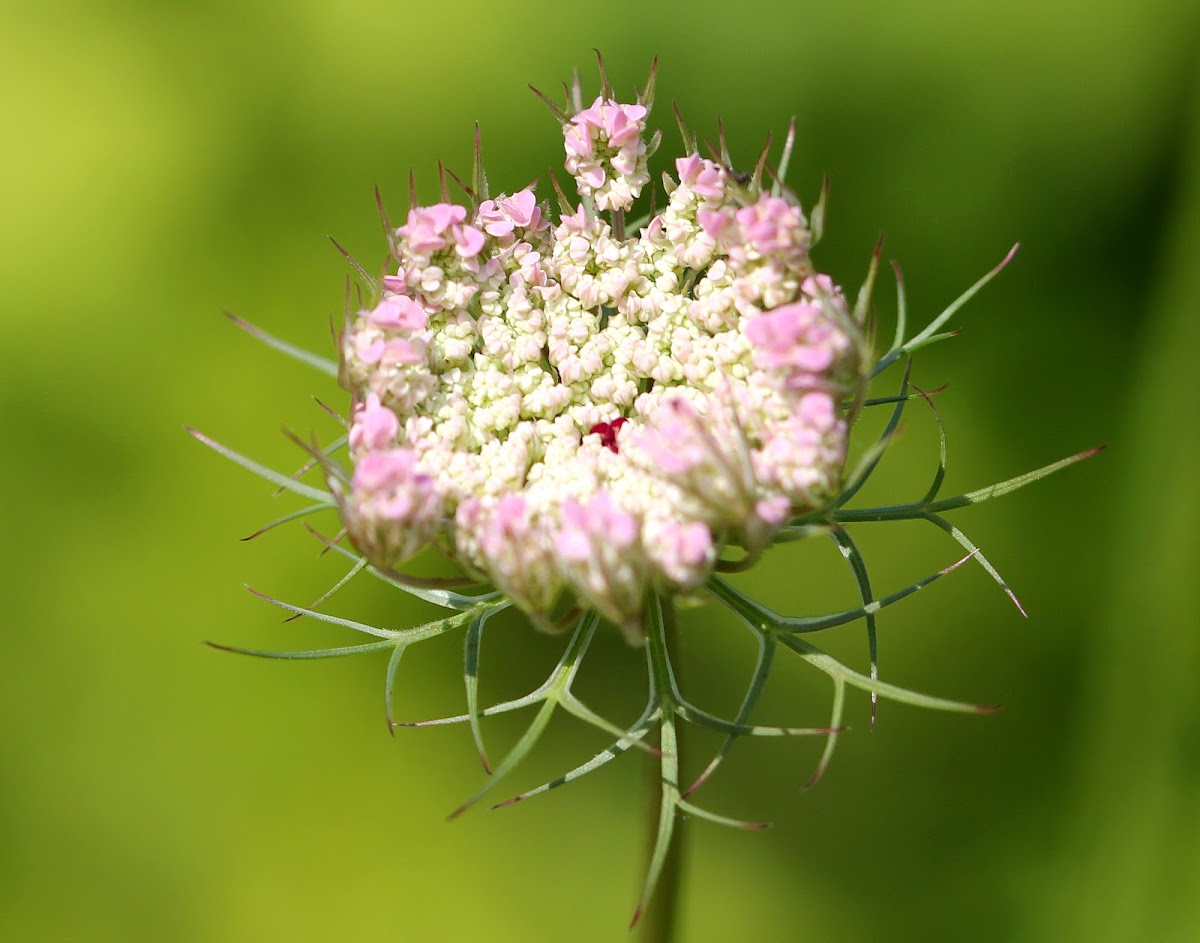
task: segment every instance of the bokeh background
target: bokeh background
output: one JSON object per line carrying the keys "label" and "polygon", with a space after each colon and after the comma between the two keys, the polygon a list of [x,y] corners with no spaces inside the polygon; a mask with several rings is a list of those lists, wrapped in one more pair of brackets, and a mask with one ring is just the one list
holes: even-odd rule
{"label": "bokeh background", "polygon": [[[1200,625],[1195,615],[1200,329],[1200,94],[1196,8],[1190,0],[735,4],[699,1],[640,4],[297,2],[47,2],[0,10],[0,202],[5,642],[0,690],[0,937],[11,940],[622,940],[641,874],[645,764],[635,755],[534,803],[443,821],[481,777],[465,728],[386,734],[382,713],[383,658],[272,664],[206,650],[200,641],[309,648],[343,639],[315,623],[288,623],[240,584],[304,604],[343,572],[302,533],[278,531],[244,545],[236,540],[294,505],[187,437],[186,422],[281,468],[299,462],[279,427],[334,434],[310,394],[344,405],[335,388],[230,328],[224,308],[313,349],[327,350],[346,270],[326,234],[374,264],[383,253],[371,188],[402,216],[410,167],[432,199],[437,159],[468,172],[472,121],[481,121],[494,189],[515,189],[562,160],[554,122],[525,85],[553,89],[578,64],[595,89],[591,47],[603,49],[615,84],[629,92],[658,54],[665,158],[679,149],[667,103],[674,99],[704,137],[724,118],[735,154],[750,164],[763,138],[797,115],[800,141],[790,180],[810,201],[827,171],[834,186],[821,265],[856,286],[879,230],[906,273],[914,318],[929,318],[1020,240],[1018,260],[961,314],[962,337],[918,357],[915,382],[938,386],[952,441],[948,488],[963,491],[1107,441],[1103,455],[1018,495],[955,516],[1009,578],[1032,616],[1023,621],[978,568],[964,569],[881,619],[883,676],[918,689],[1005,706],[995,717],[937,715],[886,704],[872,733],[862,697],[826,781],[801,796],[819,744],[774,740],[740,744],[706,792],[710,807],[777,825],[757,835],[690,826],[683,940],[1197,940],[1200,936]],[[809,613],[853,603],[854,589],[830,543],[778,551],[746,584],[781,608]],[[732,712],[752,663],[753,639],[713,611],[688,614],[686,680],[703,705]],[[956,558],[957,547],[932,528],[864,524],[858,533],[879,589],[895,588]],[[494,622],[485,641],[483,695],[498,699],[529,689],[561,645],[512,620]],[[460,641],[410,651],[401,672],[398,713],[412,719],[460,709]],[[607,636],[597,641],[580,684],[613,717],[633,719],[643,687],[641,657]],[[936,455],[932,421],[915,409],[872,494],[892,501],[922,493]],[[763,722],[822,723],[829,694],[824,678],[785,664],[758,716]],[[429,614],[368,580],[349,588],[331,608],[352,617],[405,626]],[[600,741],[564,720],[512,786],[525,788],[590,755]],[[823,640],[842,657],[865,663],[862,626],[839,628]],[[500,721],[487,727],[495,754],[518,728]],[[876,301],[886,324],[894,295],[884,280]]]}

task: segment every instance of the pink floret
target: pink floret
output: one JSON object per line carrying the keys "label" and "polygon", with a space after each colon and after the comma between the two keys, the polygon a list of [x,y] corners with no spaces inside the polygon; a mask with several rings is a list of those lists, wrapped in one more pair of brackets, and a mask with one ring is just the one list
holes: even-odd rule
{"label": "pink floret", "polygon": [[803,226],[803,219],[798,208],[779,197],[764,196],[755,204],[738,210],[736,218],[745,239],[763,255],[781,252],[798,247],[797,233]]}
{"label": "pink floret", "polygon": [[370,321],[378,326],[411,331],[419,331],[426,328],[428,321],[428,314],[420,303],[404,295],[395,295],[381,301],[368,315]]}
{"label": "pink floret", "polygon": [[369,393],[365,402],[358,404],[355,408],[349,436],[349,443],[352,450],[381,451],[395,446],[400,429],[399,420],[391,410],[381,404],[380,398],[374,393]]}

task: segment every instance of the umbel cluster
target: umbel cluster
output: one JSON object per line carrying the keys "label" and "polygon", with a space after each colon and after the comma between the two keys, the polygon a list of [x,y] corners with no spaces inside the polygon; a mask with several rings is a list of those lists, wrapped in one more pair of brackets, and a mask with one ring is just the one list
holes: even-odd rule
{"label": "umbel cluster", "polygon": [[[490,195],[476,133],[474,172],[455,203],[443,172],[440,202],[421,206],[414,191],[404,226],[384,222],[391,261],[378,280],[346,253],[359,278],[362,302],[348,311],[336,362],[295,347],[242,321],[236,322],[267,345],[339,381],[351,396],[344,434],[322,447],[299,440],[312,460],[294,476],[277,472],[196,432],[197,437],[229,459],[306,501],[252,535],[323,512],[336,512],[343,530],[332,540],[308,529],[351,566],[335,586],[307,608],[262,597],[288,611],[364,634],[369,640],[336,648],[282,652],[215,646],[264,658],[305,659],[388,652],[384,701],[390,727],[469,724],[488,778],[454,815],[477,803],[522,762],[559,709],[610,735],[611,745],[556,779],[499,804],[505,805],[574,781],[633,748],[653,753],[661,767],[661,810],[636,921],[657,883],[680,813],[725,825],[762,827],[705,810],[690,799],[742,736],[821,736],[825,742],[812,782],[821,776],[841,735],[848,687],[882,698],[943,710],[985,712],[986,708],[916,693],[878,678],[876,614],[973,558],[1016,600],[989,560],[944,513],[1006,494],[1095,453],[1094,449],[976,491],[943,498],[947,442],[932,396],[909,383],[913,352],[953,336],[945,324],[1011,260],[1011,254],[911,337],[899,268],[894,340],[876,357],[867,339],[877,332],[871,298],[882,247],[878,245],[854,300],[809,255],[822,233],[826,189],[809,214],[783,182],[795,135],[792,126],[775,167],[767,145],[747,172],[737,173],[726,146],[702,149],[675,110],[684,149],[655,188],[646,162],[662,139],[648,131],[655,72],[633,101],[618,100],[602,71],[602,93],[586,106],[578,77],[560,106],[542,96],[559,123],[573,196],[552,176],[547,187]],[[721,602],[756,639],[759,654],[736,717],[715,717],[684,695],[671,665],[681,598]],[[738,590],[725,576],[752,566],[774,545],[815,537],[829,538],[844,560],[862,602],[842,612],[801,616],[780,615]],[[512,606],[544,631],[569,631],[563,654],[545,682],[524,696],[484,707],[478,697],[482,639],[489,618]],[[415,643],[461,629],[464,633],[464,713],[411,725],[392,721],[392,692],[401,657]],[[958,543],[962,556],[926,578],[880,598],[850,529],[899,519],[929,522]],[[644,709],[632,724],[615,724],[586,706],[571,689],[591,639],[605,619],[643,650],[649,691]],[[893,439],[908,403],[929,406],[942,442],[926,492],[894,505],[851,506]],[[751,718],[781,647],[825,674],[832,684],[832,708],[824,727],[756,725]],[[321,606],[361,572],[450,612],[413,629],[380,627],[328,614]],[[808,635],[858,620],[866,624],[870,669],[860,673],[811,644]],[[683,721],[722,732],[724,742],[685,787],[678,748],[678,724]],[[483,718],[528,707],[537,709],[523,736],[493,765],[484,746]],[[400,569],[427,546],[449,557],[462,575],[446,579],[417,578]],[[851,450],[848,439],[864,409],[891,410],[880,436]],[[894,364],[901,375],[889,391],[874,395],[872,382]]]}

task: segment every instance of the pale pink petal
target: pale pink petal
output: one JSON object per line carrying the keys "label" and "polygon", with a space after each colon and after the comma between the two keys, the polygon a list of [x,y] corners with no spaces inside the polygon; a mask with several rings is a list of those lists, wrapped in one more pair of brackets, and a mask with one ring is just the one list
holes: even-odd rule
{"label": "pale pink petal", "polygon": [[485,240],[484,234],[479,230],[471,226],[457,225],[453,229],[457,255],[463,258],[471,258],[477,255],[483,247]]}

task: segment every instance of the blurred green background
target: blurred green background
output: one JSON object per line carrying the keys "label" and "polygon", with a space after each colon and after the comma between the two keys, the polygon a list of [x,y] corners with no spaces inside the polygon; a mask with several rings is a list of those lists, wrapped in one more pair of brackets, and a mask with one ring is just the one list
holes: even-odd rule
{"label": "blurred green background", "polygon": [[[710,807],[777,825],[761,835],[691,826],[684,940],[1200,940],[1200,626],[1195,616],[1200,326],[1200,75],[1192,0],[839,3],[530,4],[218,2],[6,4],[0,14],[0,85],[7,142],[0,154],[5,548],[6,646],[0,696],[0,937],[10,940],[622,940],[641,873],[644,765],[636,755],[534,803],[443,821],[481,777],[466,729],[384,732],[381,658],[282,665],[223,655],[200,641],[311,648],[344,638],[312,623],[288,623],[241,589],[241,583],[304,604],[343,572],[299,531],[235,540],[294,505],[185,436],[185,421],[281,468],[298,463],[279,426],[332,433],[310,393],[344,405],[336,389],[229,328],[223,308],[314,349],[329,350],[327,320],[340,314],[344,269],[327,233],[373,264],[383,255],[371,187],[402,216],[409,168],[432,198],[437,159],[468,171],[472,121],[481,121],[494,189],[515,189],[562,160],[554,122],[525,86],[554,87],[602,48],[615,83],[628,92],[661,57],[660,104],[675,100],[704,137],[722,116],[743,163],[795,113],[800,142],[790,181],[811,200],[825,171],[835,186],[820,264],[855,286],[880,228],[905,269],[914,318],[923,322],[1021,240],[1017,262],[961,315],[962,337],[919,356],[916,383],[951,386],[939,399],[952,436],[948,488],[963,491],[1107,441],[1103,456],[998,503],[955,515],[1019,592],[1032,617],[1024,622],[977,567],[964,569],[881,619],[883,677],[943,695],[1004,704],[992,718],[937,715],[885,704],[874,733],[862,698],[825,782],[801,797],[818,743],[774,740],[740,744],[706,792]],[[804,613],[853,603],[854,587],[829,543],[781,549],[747,583],[778,606]],[[687,678],[698,702],[732,712],[754,657],[751,636],[705,609],[689,617]],[[857,532],[879,589],[895,588],[956,558],[957,547],[931,528],[865,525]],[[561,643],[499,619],[484,642],[484,697],[520,694],[550,666]],[[460,709],[459,640],[410,651],[401,670],[398,714],[412,719]],[[596,642],[580,684],[598,708],[631,721],[643,689],[641,658],[610,636]],[[916,410],[873,495],[898,500],[922,493],[936,454],[932,422]],[[761,722],[823,723],[829,693],[823,678],[787,664],[772,682]],[[590,755],[600,741],[564,720],[512,786],[525,788]],[[427,612],[363,581],[331,607],[344,615],[404,626]],[[866,648],[857,624],[824,639],[835,652],[862,666]],[[501,721],[487,728],[495,754],[517,728]],[[668,107],[659,107],[668,154],[678,150]]]}

